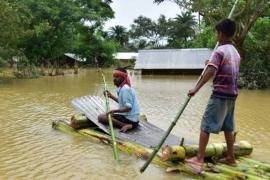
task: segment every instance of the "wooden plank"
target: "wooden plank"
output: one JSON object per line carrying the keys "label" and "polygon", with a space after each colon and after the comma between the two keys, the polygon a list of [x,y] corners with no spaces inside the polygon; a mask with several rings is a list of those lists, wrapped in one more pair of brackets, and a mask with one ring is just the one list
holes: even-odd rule
{"label": "wooden plank", "polygon": [[[141,120],[138,127],[137,128],[124,133],[120,132],[119,129],[115,128],[115,134],[117,138],[125,140],[142,145],[146,147],[152,148],[156,146],[159,142],[162,137],[165,133],[165,131],[146,121],[142,120]],[[108,134],[109,134],[109,127],[98,122],[98,115],[105,112],[105,103],[103,99],[97,96],[82,96],[84,97],[79,97],[72,100],[71,103],[72,106],[81,113],[85,114],[87,117],[101,129]],[[180,142],[181,138],[170,134],[164,144],[165,145],[178,145]],[[110,103],[111,107],[109,108],[113,109],[116,109],[117,107],[115,103]],[[185,143],[192,144],[191,142],[187,142]]]}

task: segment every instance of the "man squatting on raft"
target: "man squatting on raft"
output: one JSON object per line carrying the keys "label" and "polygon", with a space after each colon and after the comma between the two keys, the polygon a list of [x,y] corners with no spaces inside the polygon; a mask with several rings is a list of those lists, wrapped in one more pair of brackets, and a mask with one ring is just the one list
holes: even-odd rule
{"label": "man squatting on raft", "polygon": [[131,88],[131,84],[126,70],[122,68],[118,68],[113,71],[113,80],[114,84],[117,88],[117,97],[108,91],[107,92],[108,97],[112,99],[116,102],[118,103],[118,109],[111,110],[107,113],[103,113],[98,116],[98,120],[99,122],[104,124],[108,124],[108,114],[111,113],[113,125],[119,128],[120,128],[120,132],[126,132],[126,131],[137,127],[139,123],[139,108],[137,100],[135,93],[135,89]]}
{"label": "man squatting on raft", "polygon": [[236,165],[233,148],[234,139],[233,132],[235,127],[234,118],[235,101],[238,95],[237,82],[237,78],[239,73],[240,57],[239,53],[233,45],[231,40],[235,32],[236,27],[235,22],[229,19],[224,19],[216,25],[216,33],[219,44],[218,48],[213,52],[208,63],[208,66],[201,80],[194,89],[191,89],[188,94],[190,96],[194,96],[205,83],[212,77],[214,77],[213,84],[213,92],[210,98],[201,123],[201,129],[199,141],[199,148],[197,156],[190,159],[186,159],[185,162],[198,172],[202,172],[205,153],[205,149],[208,143],[210,133],[217,133],[224,130],[225,139],[227,144],[227,151],[226,158],[219,159],[219,162],[231,165]]}

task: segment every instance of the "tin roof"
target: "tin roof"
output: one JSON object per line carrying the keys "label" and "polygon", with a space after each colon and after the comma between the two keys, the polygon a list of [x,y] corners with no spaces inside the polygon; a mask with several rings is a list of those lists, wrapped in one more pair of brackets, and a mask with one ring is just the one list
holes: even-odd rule
{"label": "tin roof", "polygon": [[85,62],[86,60],[86,58],[81,58],[77,55],[72,53],[65,53],[64,55],[77,61],[81,62]]}
{"label": "tin roof", "polygon": [[[115,135],[118,139],[123,140],[125,140],[139,144],[150,148],[151,147],[156,146],[162,137],[165,132],[163,130],[148,122],[141,119],[138,128],[136,128],[132,130],[125,133],[122,133],[117,130],[115,131]],[[101,113],[106,111],[104,106],[103,106],[105,102],[104,102],[103,98],[102,98],[98,96],[84,96],[73,99],[71,102],[71,104],[75,109],[84,114],[95,124],[102,130],[105,132],[109,134],[110,132],[109,128],[108,126],[103,124],[98,121],[98,115]],[[178,143],[181,138],[173,135],[169,135],[166,139],[165,144],[170,145],[174,145]],[[113,108],[117,108],[117,103],[113,103],[109,105],[111,105],[113,110]],[[187,143],[192,144],[192,141]]]}
{"label": "tin roof", "polygon": [[166,49],[144,50],[140,50],[135,65],[134,69],[203,69],[205,66],[204,62],[209,58],[212,52],[212,50],[205,48],[195,48],[193,49]]}

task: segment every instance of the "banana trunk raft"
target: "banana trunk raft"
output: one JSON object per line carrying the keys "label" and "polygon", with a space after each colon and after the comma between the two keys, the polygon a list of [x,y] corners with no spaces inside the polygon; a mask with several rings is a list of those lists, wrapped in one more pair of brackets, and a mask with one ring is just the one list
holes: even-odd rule
{"label": "banana trunk raft", "polygon": [[[181,139],[174,136],[170,136],[169,141],[165,142],[161,152],[158,153],[154,158],[152,162],[166,169],[166,172],[171,172],[182,173],[200,178],[213,179],[270,179],[270,165],[265,163],[261,162],[245,157],[251,154],[252,150],[252,146],[246,141],[240,141],[234,145],[235,154],[237,158],[237,166],[235,167],[230,166],[218,163],[216,163],[215,159],[223,156],[226,154],[226,144],[222,143],[217,143],[208,145],[206,151],[206,163],[204,163],[205,172],[198,174],[189,166],[182,162],[187,157],[192,157],[196,155],[198,148],[198,146],[189,142],[186,144],[182,142],[180,143]],[[63,132],[77,136],[87,136],[91,141],[111,145],[112,141],[108,131],[104,131],[104,127],[98,124],[90,118],[83,115],[76,115],[71,118],[73,122],[73,127],[70,127],[70,119],[64,120],[57,120],[53,122],[53,128],[54,128]],[[129,135],[125,133],[117,133],[117,145],[119,150],[142,159],[147,159],[153,150],[153,144],[156,143],[156,139],[151,139],[151,136],[147,135],[150,139],[150,144],[145,137],[145,141],[137,140],[129,137],[137,133],[134,132]],[[160,136],[162,136],[163,131],[144,120],[140,120],[143,127],[140,131],[151,128],[156,133],[161,133]],[[95,104],[91,99],[93,105],[91,105],[93,112],[101,109],[102,99],[95,97]],[[93,119],[98,117],[94,115],[91,115]],[[91,111],[91,109],[87,108],[87,111]],[[79,111],[84,114],[86,113],[80,110]],[[85,103],[89,103],[86,99]],[[79,105],[82,107],[84,103]],[[77,101],[78,104],[78,99],[74,99]]]}

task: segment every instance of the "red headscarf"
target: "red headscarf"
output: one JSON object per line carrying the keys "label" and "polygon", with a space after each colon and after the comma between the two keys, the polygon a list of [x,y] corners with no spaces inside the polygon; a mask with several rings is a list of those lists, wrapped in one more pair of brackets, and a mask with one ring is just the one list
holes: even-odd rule
{"label": "red headscarf", "polygon": [[128,74],[128,73],[123,72],[119,70],[113,70],[113,76],[116,77],[123,77],[124,79],[122,83],[121,82],[120,87],[123,87],[126,83],[130,88],[131,86],[130,80]]}

